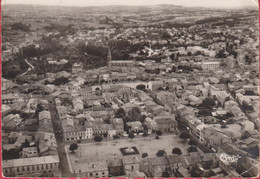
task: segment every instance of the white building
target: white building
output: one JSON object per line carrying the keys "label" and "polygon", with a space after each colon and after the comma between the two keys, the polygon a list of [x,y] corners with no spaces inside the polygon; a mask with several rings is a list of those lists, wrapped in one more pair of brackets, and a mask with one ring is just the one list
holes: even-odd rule
{"label": "white building", "polygon": [[218,62],[211,61],[213,62],[209,61],[207,62],[202,62],[201,65],[204,70],[215,70],[219,68],[220,67],[220,63]]}
{"label": "white building", "polygon": [[6,177],[58,177],[60,176],[59,163],[59,159],[57,154],[53,156],[36,157],[32,158],[24,158],[9,160],[5,160],[2,162],[3,174]]}
{"label": "white building", "polygon": [[91,127],[78,126],[74,126],[68,127],[69,126],[65,126],[63,127],[64,135],[63,133],[64,141],[74,141],[84,139],[82,140],[87,139],[91,139],[93,135],[93,131]]}

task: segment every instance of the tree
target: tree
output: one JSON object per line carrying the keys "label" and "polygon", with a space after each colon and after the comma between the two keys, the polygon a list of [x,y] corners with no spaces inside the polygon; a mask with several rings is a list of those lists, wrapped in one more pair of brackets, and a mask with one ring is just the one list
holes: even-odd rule
{"label": "tree", "polygon": [[245,55],[245,62],[250,65],[253,61],[251,57],[248,56],[250,55]]}
{"label": "tree", "polygon": [[94,138],[95,141],[97,142],[101,142],[103,139],[103,137],[99,135],[96,135]]}
{"label": "tree", "polygon": [[182,132],[179,137],[180,138],[184,140],[186,140],[191,136],[186,132]]}
{"label": "tree", "polygon": [[163,31],[161,36],[163,39],[167,39],[171,38],[170,34],[166,31]]}
{"label": "tree", "polygon": [[247,131],[245,131],[241,137],[242,140],[244,140],[250,137],[250,133]]}
{"label": "tree", "polygon": [[221,50],[217,52],[216,57],[219,58],[226,58],[226,55],[224,50]]}
{"label": "tree", "polygon": [[39,103],[36,108],[35,112],[34,116],[35,114],[35,117],[38,117],[39,113],[44,110],[43,105],[40,103]]}
{"label": "tree", "polygon": [[200,109],[198,115],[201,116],[205,116],[203,117],[209,116],[213,115],[212,114],[210,110],[208,109]]}
{"label": "tree", "polygon": [[143,136],[143,137],[147,137],[148,136],[148,132],[146,131],[144,131]]}
{"label": "tree", "polygon": [[58,77],[60,78],[56,78],[52,83],[54,85],[58,86],[63,85],[69,82],[68,78],[64,77]]}
{"label": "tree", "polygon": [[8,150],[4,149],[2,151],[2,158],[3,160],[18,159],[19,157],[19,152],[21,152],[21,150],[16,148],[17,149],[12,149]]}
{"label": "tree", "polygon": [[166,155],[166,152],[163,150],[159,150],[156,154],[157,157],[162,157]]}
{"label": "tree", "polygon": [[[125,116],[124,115],[123,120],[125,123],[128,122],[132,121],[132,120],[129,116]],[[123,125],[126,127],[127,127],[127,125]]]}
{"label": "tree", "polygon": [[135,139],[135,136],[133,132],[129,132],[128,137],[132,140],[134,137]]}
{"label": "tree", "polygon": [[159,91],[163,91],[164,89],[161,87],[158,88]]}
{"label": "tree", "polygon": [[237,58],[238,53],[236,51],[232,50],[229,52],[229,53],[235,57],[233,58]]}
{"label": "tree", "polygon": [[140,121],[142,117],[141,112],[141,110],[137,107],[133,107],[132,110],[129,111],[128,114],[132,121]]}
{"label": "tree", "polygon": [[170,176],[168,172],[163,172],[162,175],[163,178],[169,178]]}
{"label": "tree", "polygon": [[23,144],[22,142],[22,148],[30,147],[30,144],[27,138]]}
{"label": "tree", "polygon": [[146,87],[144,84],[140,84],[136,86],[136,89],[144,91]]}
{"label": "tree", "polygon": [[119,135],[113,135],[113,139],[119,139],[120,138]]}
{"label": "tree", "polygon": [[123,108],[119,108],[115,113],[115,117],[117,118],[121,118],[125,117],[125,110]]}
{"label": "tree", "polygon": [[26,25],[20,22],[17,22],[11,25],[12,30],[20,30],[25,32],[29,32],[30,30],[30,25]]}
{"label": "tree", "polygon": [[162,131],[158,130],[157,129],[156,133],[159,137],[160,136],[162,135]]}
{"label": "tree", "polygon": [[69,148],[69,150],[73,152],[74,154],[74,151],[78,149],[78,144],[76,143],[72,143]]}
{"label": "tree", "polygon": [[192,146],[190,147],[189,147],[187,151],[190,153],[193,152],[197,152],[198,151],[197,148],[198,147]]}
{"label": "tree", "polygon": [[148,154],[146,153],[142,153],[142,158],[144,158],[148,156]]}
{"label": "tree", "polygon": [[244,111],[252,111],[253,109],[253,107],[245,102],[244,100],[242,103],[241,109]]}
{"label": "tree", "polygon": [[158,68],[156,69],[155,69],[154,73],[156,74],[160,74],[160,69]]}
{"label": "tree", "polygon": [[176,154],[181,155],[182,153],[180,148],[175,147],[175,148],[172,149],[172,154]]}
{"label": "tree", "polygon": [[197,145],[197,142],[193,139],[191,139],[188,144],[191,145]]}
{"label": "tree", "polygon": [[208,108],[210,108],[216,105],[214,99],[212,98],[205,98],[202,103],[202,106]]}
{"label": "tree", "polygon": [[225,98],[225,102],[228,101],[232,100],[231,99],[229,96]]}
{"label": "tree", "polygon": [[202,54],[202,52],[200,51],[198,51],[194,54],[197,56]]}
{"label": "tree", "polygon": [[224,123],[222,123],[221,126],[221,128],[226,128],[226,124]]}

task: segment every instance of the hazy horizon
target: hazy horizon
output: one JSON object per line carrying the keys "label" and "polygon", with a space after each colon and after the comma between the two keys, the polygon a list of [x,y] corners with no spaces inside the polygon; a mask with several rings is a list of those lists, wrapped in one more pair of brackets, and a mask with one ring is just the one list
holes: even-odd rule
{"label": "hazy horizon", "polygon": [[178,5],[186,7],[196,7],[217,8],[237,8],[250,7],[248,6],[254,7],[258,7],[258,3],[254,0],[217,0],[219,1],[213,0],[141,0],[143,1],[137,0],[133,0],[129,1],[125,0],[86,0],[51,0],[36,0],[38,1],[32,0],[3,0],[2,5],[14,4],[21,5],[40,5],[61,6],[77,6],[81,7],[88,6],[111,6],[115,5],[130,6],[141,6],[156,5],[165,4],[174,5]]}

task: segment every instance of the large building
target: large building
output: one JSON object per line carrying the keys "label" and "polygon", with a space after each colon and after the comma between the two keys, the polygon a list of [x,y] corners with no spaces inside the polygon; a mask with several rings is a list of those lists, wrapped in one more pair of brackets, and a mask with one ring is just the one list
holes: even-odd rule
{"label": "large building", "polygon": [[1,82],[2,84],[2,89],[1,87],[2,91],[4,91],[13,87],[14,85],[11,81],[4,78],[3,77]]}
{"label": "large building", "polygon": [[83,64],[81,63],[74,63],[72,67],[71,71],[73,74],[78,73],[83,71]]}
{"label": "large building", "polygon": [[24,158],[9,160],[4,160],[2,164],[3,174],[6,177],[59,177],[60,175],[59,162],[58,154],[53,156],[36,157],[30,158]]}
{"label": "large building", "polygon": [[108,177],[109,173],[108,174],[108,169],[107,162],[105,161],[98,161],[94,162],[91,162],[82,164],[75,167],[74,172],[76,175],[76,177],[80,177],[97,178],[101,178]]}
{"label": "large building", "polygon": [[20,96],[19,95],[18,93],[11,93],[7,94],[3,94],[2,97],[2,104],[11,104],[19,102],[22,102],[23,100],[24,99]]}
{"label": "large building", "polygon": [[110,67],[131,67],[135,65],[135,62],[132,60],[112,60],[112,58],[111,53],[109,48],[107,59],[107,66]]}
{"label": "large building", "polygon": [[69,126],[65,126],[63,127],[64,135],[64,141],[74,141],[78,140],[91,139],[93,134],[93,131],[91,127],[83,126],[75,126],[67,127]]}
{"label": "large building", "polygon": [[220,67],[220,63],[218,62],[211,61],[213,62],[209,61],[206,61],[208,62],[203,62],[201,63],[202,69],[207,70],[215,70],[219,68]]}

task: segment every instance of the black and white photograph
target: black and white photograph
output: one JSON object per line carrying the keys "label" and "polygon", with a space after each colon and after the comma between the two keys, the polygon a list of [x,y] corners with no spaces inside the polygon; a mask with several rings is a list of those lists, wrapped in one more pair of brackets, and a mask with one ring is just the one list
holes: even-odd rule
{"label": "black and white photograph", "polygon": [[1,103],[1,155],[2,177],[61,178],[244,178],[256,178],[259,174],[259,2],[254,0],[33,0],[2,0],[1,5]]}

